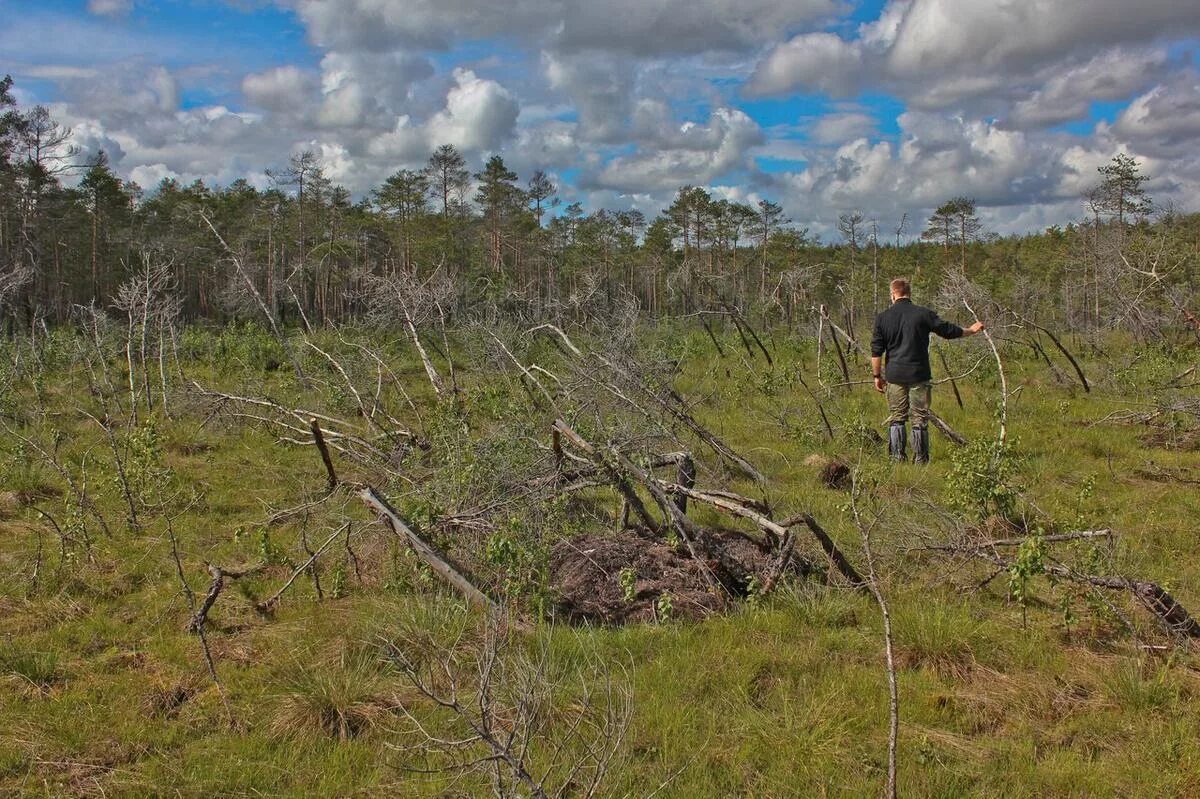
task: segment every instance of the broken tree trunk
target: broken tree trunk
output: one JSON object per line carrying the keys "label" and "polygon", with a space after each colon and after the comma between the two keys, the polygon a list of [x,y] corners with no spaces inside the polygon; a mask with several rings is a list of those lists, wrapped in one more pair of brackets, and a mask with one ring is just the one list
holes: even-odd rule
{"label": "broken tree trunk", "polygon": [[432,388],[438,400],[444,399],[445,391],[442,381],[427,352],[421,342],[414,323],[407,309],[403,308],[403,312],[406,329],[414,346],[417,351]]}
{"label": "broken tree trunk", "polygon": [[[384,518],[392,531],[407,542],[416,555],[447,583],[472,603],[488,610],[495,610],[499,607],[494,600],[473,584],[463,571],[419,536],[386,499],[371,486],[355,485],[359,498],[372,510]],[[312,433],[326,469],[331,493],[341,485],[352,485],[339,480],[319,424],[315,418],[310,420]],[[310,564],[336,536],[335,533],[310,560]],[[273,603],[287,586],[285,585],[267,604]]]}
{"label": "broken tree trunk", "polygon": [[[1080,572],[1060,563],[1052,563],[1045,566],[1045,573],[1055,578],[1104,589],[1127,592],[1155,617],[1156,621],[1170,634],[1191,638],[1200,638],[1200,623],[1168,592],[1155,582],[1122,576],[1094,575]],[[1018,545],[1026,539],[1000,539],[973,544],[940,546],[934,548],[976,558],[997,567],[998,571],[1011,570],[1014,565],[1013,561],[997,554],[995,548]],[[1042,537],[1044,542],[1058,542],[1112,536],[1112,530],[1106,529],[1081,531]]]}
{"label": "broken tree trunk", "polygon": [[753,358],[753,354],[744,334],[748,333],[763,355],[769,366],[773,367],[773,359],[768,350],[747,319],[733,306],[727,303],[722,303],[723,309],[733,322],[747,349]]}
{"label": "broken tree trunk", "polygon": [[465,574],[420,537],[387,500],[372,487],[366,486],[359,489],[358,496],[370,509],[383,517],[396,535],[404,539],[423,562],[427,564],[436,574],[473,604],[490,611],[498,610],[498,603],[475,586]]}
{"label": "broken tree trunk", "polygon": [[[835,332],[832,329],[827,333],[834,346],[835,353],[837,356],[841,372],[845,381],[850,382],[850,376],[847,362],[840,343]],[[832,328],[832,322],[830,324]]]}
{"label": "broken tree trunk", "polygon": [[1090,392],[1090,385],[1079,363],[1063,344],[1055,334],[1047,328],[1024,317],[1018,317],[1023,322],[1046,334],[1059,351],[1068,359],[1075,371],[1085,392]]}
{"label": "broken tree trunk", "polygon": [[1141,604],[1156,617],[1166,630],[1174,634],[1192,638],[1200,638],[1200,625],[1172,595],[1155,582],[1122,577],[1079,574],[1063,566],[1049,566],[1046,571],[1059,577],[1081,581],[1094,586],[1115,590],[1126,590]]}
{"label": "broken tree trunk", "polygon": [[[838,353],[844,366],[846,362],[842,356],[842,352],[837,340],[837,335],[841,335],[845,340],[848,348],[856,352],[862,357],[866,358],[866,354],[856,339],[836,324],[829,315],[825,305],[820,305],[820,311],[824,320],[831,327],[830,337],[838,347]],[[848,375],[845,379],[849,380]]]}
{"label": "broken tree trunk", "polygon": [[869,592],[869,587],[866,580],[861,576],[836,545],[827,533],[810,514],[805,513],[787,520],[783,523],[789,527],[802,522],[808,527],[818,541],[826,555],[833,564],[852,586],[861,591]]}
{"label": "broken tree trunk", "polygon": [[613,464],[608,462],[599,451],[562,420],[555,420],[553,430],[587,455],[594,463],[598,472],[603,472],[607,474],[630,508],[650,531],[658,535],[661,530],[659,523],[650,513],[624,474]]}
{"label": "broken tree trunk", "polygon": [[708,334],[716,349],[717,353],[720,358],[725,358],[725,353],[719,341],[716,337],[714,332],[708,322],[703,316],[700,321]]}
{"label": "broken tree trunk", "polygon": [[791,560],[796,541],[789,530],[785,536],[779,543],[775,556],[764,571],[761,580],[761,585],[759,591],[759,596],[766,596],[772,592]]}
{"label": "broken tree trunk", "polygon": [[954,443],[964,447],[968,443],[966,438],[954,430],[939,416],[931,410],[929,412],[929,420],[933,425],[937,429],[948,439]]}
{"label": "broken tree trunk", "polygon": [[698,490],[677,485],[666,484],[662,487],[669,493],[683,494],[691,498],[753,522],[767,535],[782,547],[791,537],[790,529],[801,522],[811,531],[830,561],[852,586],[860,590],[867,590],[866,582],[824,530],[810,514],[805,513],[777,522],[771,519],[764,504],[752,499],[738,496],[730,492]]}
{"label": "broken tree trunk", "polygon": [[314,443],[318,450],[327,472],[328,489],[332,493],[338,486],[339,482],[328,447],[326,443],[320,426],[317,419],[313,418],[310,421],[310,429],[314,439]]}
{"label": "broken tree trunk", "polygon": [[[677,480],[679,484],[690,489],[695,486],[696,476],[696,467],[694,461],[689,454],[684,453],[677,466]],[[680,512],[686,514],[687,510],[687,495],[681,495],[676,498],[676,504]]]}

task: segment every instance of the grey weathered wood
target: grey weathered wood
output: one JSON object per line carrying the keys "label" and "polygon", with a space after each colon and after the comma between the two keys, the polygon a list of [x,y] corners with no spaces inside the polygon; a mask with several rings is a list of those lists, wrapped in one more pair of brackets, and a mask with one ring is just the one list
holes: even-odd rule
{"label": "grey weathered wood", "polygon": [[964,447],[968,443],[966,438],[954,430],[939,416],[931,410],[929,412],[929,422],[947,438],[954,443]]}
{"label": "grey weathered wood", "polygon": [[499,609],[496,601],[474,585],[464,573],[417,534],[388,501],[372,487],[366,486],[358,490],[358,495],[367,507],[384,518],[392,530],[399,536],[405,539],[417,556],[431,568],[436,574],[473,604],[491,611]]}
{"label": "grey weathered wood", "polygon": [[253,575],[263,570],[268,565],[264,562],[254,566],[237,569],[228,569],[212,563],[205,564],[212,579],[209,589],[201,605],[194,614],[188,626],[189,631],[200,633],[206,623],[208,614],[222,591],[227,579],[235,579]]}
{"label": "grey weathered wood", "polygon": [[561,419],[555,421],[553,428],[569,441],[573,445],[588,455],[599,469],[607,473],[615,486],[626,501],[628,505],[648,529],[657,534],[661,527],[657,520],[651,515],[624,474],[604,459],[603,455]]}

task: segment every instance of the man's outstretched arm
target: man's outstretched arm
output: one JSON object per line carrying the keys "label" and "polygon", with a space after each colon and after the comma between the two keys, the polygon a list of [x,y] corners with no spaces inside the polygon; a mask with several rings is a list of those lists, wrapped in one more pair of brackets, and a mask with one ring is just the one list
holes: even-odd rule
{"label": "man's outstretched arm", "polygon": [[950,339],[972,336],[982,331],[984,328],[983,322],[979,321],[967,328],[963,328],[955,324],[942,319],[934,313],[932,322],[930,326],[931,331],[943,338]]}

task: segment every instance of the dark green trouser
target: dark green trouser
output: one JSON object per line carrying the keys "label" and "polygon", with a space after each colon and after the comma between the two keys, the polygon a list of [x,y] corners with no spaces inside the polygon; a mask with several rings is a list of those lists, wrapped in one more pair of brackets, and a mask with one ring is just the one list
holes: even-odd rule
{"label": "dark green trouser", "polygon": [[886,387],[886,396],[890,413],[888,420],[888,424],[904,424],[910,421],[913,428],[925,428],[928,422],[932,383],[926,380],[925,382],[910,384],[888,383]]}

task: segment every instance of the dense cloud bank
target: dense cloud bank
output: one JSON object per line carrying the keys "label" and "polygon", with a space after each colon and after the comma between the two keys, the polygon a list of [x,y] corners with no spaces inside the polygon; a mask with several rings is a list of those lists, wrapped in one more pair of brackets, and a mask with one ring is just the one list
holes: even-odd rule
{"label": "dense cloud bank", "polygon": [[[1121,151],[1139,158],[1155,196],[1190,208],[1200,186],[1200,75],[1190,64],[1200,16],[1178,0],[1146,0],[1134,10],[1118,0],[1004,3],[981,0],[891,0],[874,19],[856,21],[853,4],[831,0],[699,0],[644,3],[627,0],[437,0],[290,0],[284,4],[302,24],[313,55],[288,64],[256,65],[193,45],[180,54],[138,35],[136,3],[92,0],[80,19],[60,22],[64,36],[111,38],[118,29],[121,44],[71,58],[67,43],[32,44],[23,37],[36,12],[1,36],[22,62],[13,74],[52,98],[51,112],[74,129],[76,143],[88,154],[104,149],[117,172],[147,185],[167,176],[225,183],[240,176],[265,186],[267,170],[303,148],[317,152],[329,177],[360,194],[399,168],[420,166],[438,144],[454,144],[476,165],[497,151],[522,177],[542,168],[556,178],[566,198],[591,207],[634,207],[656,214],[682,184],[697,184],[746,201],[766,197],[782,202],[791,217],[827,231],[840,211],[856,207],[890,225],[903,213],[919,219],[947,196],[973,195],[992,228],[1008,233],[1079,216],[1081,192],[1096,181],[1096,168]],[[205,87],[210,100],[186,100]]]}

